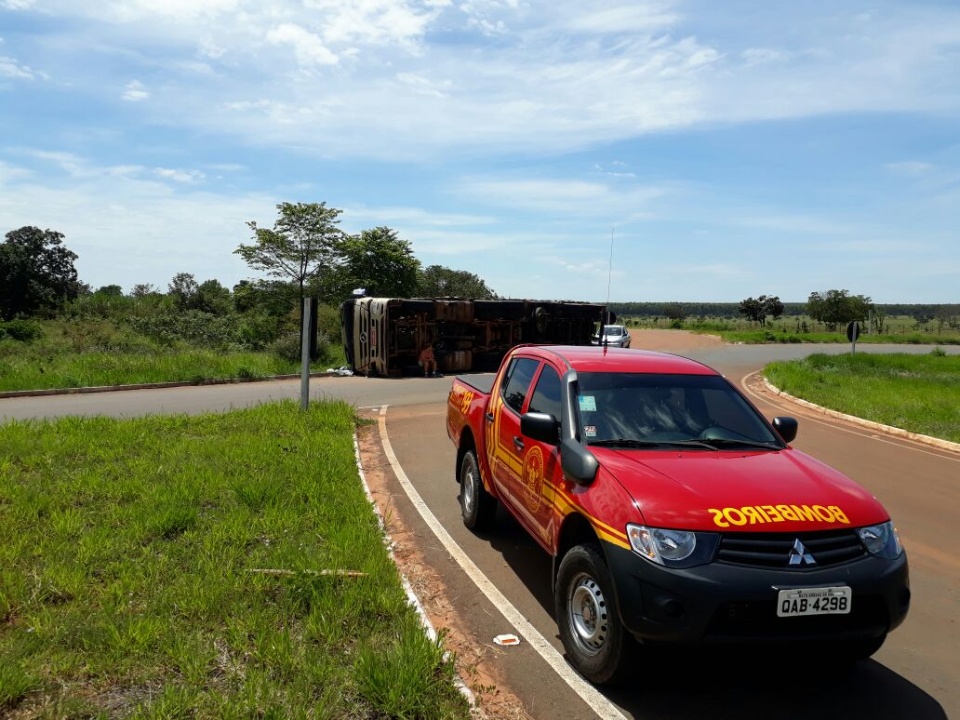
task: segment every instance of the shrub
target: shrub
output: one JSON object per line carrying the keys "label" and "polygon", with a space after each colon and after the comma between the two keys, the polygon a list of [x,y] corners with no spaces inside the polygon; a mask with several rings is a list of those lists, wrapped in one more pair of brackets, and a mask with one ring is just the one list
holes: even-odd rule
{"label": "shrub", "polygon": [[130,318],[130,324],[136,331],[153,338],[165,345],[172,346],[180,342],[185,342],[202,347],[220,348],[237,343],[238,335],[236,325],[232,316],[220,316],[197,310],[163,311],[151,316]]}
{"label": "shrub", "polygon": [[5,322],[0,322],[0,339],[7,337],[20,342],[29,342],[43,337],[43,330],[40,324],[29,320],[17,319]]}

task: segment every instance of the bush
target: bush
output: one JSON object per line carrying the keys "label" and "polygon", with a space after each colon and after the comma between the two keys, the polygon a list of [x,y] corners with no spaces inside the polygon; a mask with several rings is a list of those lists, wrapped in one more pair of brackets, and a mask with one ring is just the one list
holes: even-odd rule
{"label": "bush", "polygon": [[130,319],[130,324],[133,329],[168,346],[173,346],[180,342],[186,342],[196,346],[212,348],[221,348],[238,343],[238,333],[233,316],[219,316],[197,310],[165,311],[149,316]]}
{"label": "bush", "polygon": [[[302,348],[300,332],[285,332],[271,344],[269,350],[279,358],[287,362],[298,363],[302,361]],[[322,359],[328,356],[330,348],[330,340],[324,332],[318,332],[317,347],[318,357]]]}
{"label": "bush", "polygon": [[0,322],[0,339],[7,337],[20,342],[29,342],[43,337],[43,330],[40,324],[33,321],[17,319],[5,322]]}

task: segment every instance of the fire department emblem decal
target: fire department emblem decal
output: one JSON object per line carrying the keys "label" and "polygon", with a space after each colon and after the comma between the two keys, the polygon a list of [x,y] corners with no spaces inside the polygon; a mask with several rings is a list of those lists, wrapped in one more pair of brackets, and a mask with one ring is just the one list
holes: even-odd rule
{"label": "fire department emblem decal", "polygon": [[541,505],[544,468],[544,462],[541,448],[533,445],[526,454],[523,461],[522,480],[525,488],[524,497],[527,506],[531,512],[536,512]]}

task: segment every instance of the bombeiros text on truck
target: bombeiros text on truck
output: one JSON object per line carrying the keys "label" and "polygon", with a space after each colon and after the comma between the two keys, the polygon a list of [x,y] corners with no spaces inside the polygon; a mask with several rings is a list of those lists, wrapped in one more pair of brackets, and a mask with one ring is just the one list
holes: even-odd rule
{"label": "bombeiros text on truck", "polygon": [[447,431],[457,449],[455,469],[463,521],[471,530],[490,526],[501,503],[552,558],[555,611],[561,639],[570,663],[585,677],[598,684],[616,681],[635,671],[644,644],[770,643],[822,652],[823,661],[852,661],[872,655],[906,616],[910,602],[907,561],[889,514],[872,494],[841,473],[790,446],[799,426],[794,418],[778,417],[769,423],[738,389],[710,367],[676,355],[603,347],[521,345],[506,354],[496,374],[455,377],[448,398]]}

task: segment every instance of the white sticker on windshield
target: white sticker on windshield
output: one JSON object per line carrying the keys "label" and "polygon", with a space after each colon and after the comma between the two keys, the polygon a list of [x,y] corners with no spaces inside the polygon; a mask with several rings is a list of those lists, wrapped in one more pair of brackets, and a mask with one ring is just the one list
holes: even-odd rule
{"label": "white sticker on windshield", "polygon": [[579,410],[586,412],[596,412],[596,402],[594,396],[584,395],[579,395]]}
{"label": "white sticker on windshield", "polygon": [[588,425],[584,427],[584,436],[588,438],[593,438],[597,436],[597,430],[596,426]]}

